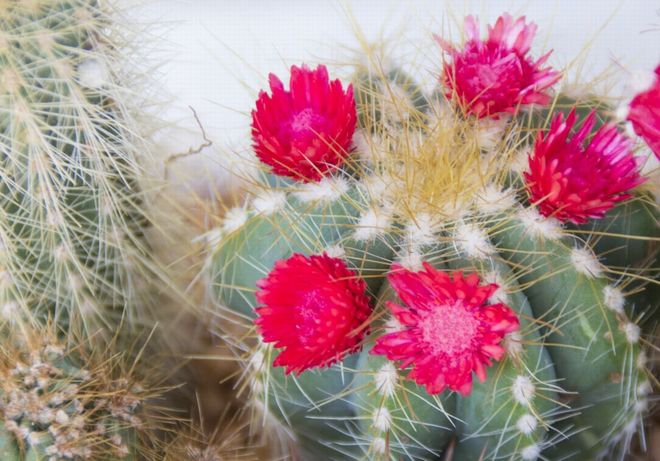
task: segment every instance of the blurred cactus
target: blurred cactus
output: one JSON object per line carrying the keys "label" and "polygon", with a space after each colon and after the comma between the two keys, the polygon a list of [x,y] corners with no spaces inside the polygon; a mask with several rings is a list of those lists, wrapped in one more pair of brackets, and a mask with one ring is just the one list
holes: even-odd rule
{"label": "blurred cactus", "polygon": [[29,311],[44,319],[50,318],[66,332],[69,328],[94,332],[103,327],[111,329],[126,312],[132,320],[141,288],[139,277],[146,266],[141,263],[145,253],[141,236],[145,223],[137,180],[141,173],[138,161],[145,150],[130,108],[139,98],[133,93],[132,70],[127,71],[122,48],[126,37],[113,18],[112,5],[92,0],[3,1],[0,6],[0,197],[2,217],[0,227],[1,311],[6,318],[22,310]]}
{"label": "blurred cactus", "polygon": [[37,460],[52,460],[115,459],[120,460],[155,459],[159,449],[156,436],[167,427],[157,402],[164,390],[155,382],[157,373],[142,365],[137,367],[127,351],[118,351],[114,342],[108,343],[106,350],[90,349],[84,339],[73,346],[59,339],[56,324],[38,325],[20,321],[3,336],[0,360],[0,434],[2,459],[8,461]]}
{"label": "blurred cactus", "polygon": [[[570,98],[543,93],[560,75],[542,66],[545,57],[523,69],[544,83],[514,95],[508,69],[488,69],[504,75],[475,100],[465,99],[459,84],[475,84],[474,68],[444,70],[444,85],[432,98],[420,94],[422,86],[400,72],[359,71],[343,98],[355,96],[358,125],[353,148],[332,138],[332,127],[347,125],[351,115],[334,112],[337,83],[329,80],[321,67],[307,75],[294,68],[288,92],[271,78],[272,97],[261,94],[252,118],[256,149],[269,148],[267,166],[286,164],[296,182],[277,180],[267,171],[244,205],[228,210],[218,229],[208,235],[212,246],[208,267],[219,316],[243,319],[254,335],[234,336],[234,344],[244,366],[243,389],[253,397],[254,433],[280,433],[283,450],[300,459],[439,459],[451,452],[456,460],[496,459],[549,460],[623,458],[648,409],[652,387],[640,324],[658,308],[658,299],[647,295],[657,287],[658,208],[645,191],[639,171],[643,158],[634,154],[633,144],[609,120],[609,108],[597,98],[571,102],[565,114],[560,109]],[[501,53],[518,51],[511,59],[524,59],[534,28],[505,14],[489,32],[502,38]],[[332,149],[333,169],[324,164],[320,180],[302,174],[327,157],[326,149]],[[481,54],[462,54],[443,40],[439,40],[455,64]],[[465,44],[483,54],[493,50],[478,47],[473,19],[468,18],[470,40]],[[372,313],[364,320],[364,295],[371,297]],[[488,114],[489,98],[501,105],[501,113]],[[522,39],[505,41],[501,35],[520,34]],[[523,114],[517,106],[537,103]]]}

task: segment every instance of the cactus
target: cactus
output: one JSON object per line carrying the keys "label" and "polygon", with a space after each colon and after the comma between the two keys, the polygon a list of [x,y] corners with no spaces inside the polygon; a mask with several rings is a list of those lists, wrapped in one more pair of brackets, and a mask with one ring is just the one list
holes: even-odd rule
{"label": "cactus", "polygon": [[21,320],[13,323],[14,328],[9,331],[4,323],[0,362],[0,434],[2,459],[7,461],[46,460],[119,459],[123,460],[156,459],[160,449],[157,433],[167,429],[161,409],[154,404],[166,390],[158,384],[155,371],[132,359],[129,351],[119,350],[115,341],[108,342],[106,349],[93,349],[83,338],[74,345],[62,339],[56,325]]}
{"label": "cactus", "polygon": [[133,92],[135,70],[126,67],[123,45],[129,34],[117,23],[113,6],[94,0],[3,1],[0,10],[0,168],[1,184],[0,266],[2,270],[1,306],[3,314],[9,317],[20,311],[33,313],[43,320],[50,319],[59,325],[62,331],[79,330],[97,334],[99,328],[113,330],[120,317],[135,318],[141,285],[139,278],[147,266],[143,263],[145,252],[142,235],[145,225],[142,200],[137,181],[143,174],[137,161],[146,150],[136,128],[132,102],[140,100]]}
{"label": "cactus", "polygon": [[[657,287],[658,209],[645,191],[633,145],[609,120],[608,107],[596,99],[559,110],[570,98],[548,93],[560,74],[527,56],[535,28],[504,14],[490,31],[489,48],[479,40],[476,20],[468,16],[466,53],[439,39],[451,59],[444,63],[442,88],[427,97],[420,97],[421,86],[400,72],[357,69],[353,85],[337,96],[338,81],[329,81],[325,69],[293,68],[289,91],[271,75],[271,96],[262,91],[252,116],[254,148],[268,167],[244,205],[228,210],[219,228],[209,235],[212,246],[207,267],[220,315],[243,318],[250,333],[232,338],[245,366],[243,388],[253,397],[254,432],[277,431],[295,459],[440,459],[451,451],[455,459],[598,459],[624,456],[647,411],[652,390],[640,322],[657,308],[657,299],[644,294]],[[505,66],[489,68],[502,83],[478,91],[474,67],[460,65],[490,52],[507,53],[529,74],[523,78]],[[342,141],[354,118],[332,109],[352,101],[355,90],[357,130],[354,147]],[[294,180],[273,180],[278,171]],[[479,66],[503,64],[483,58]],[[574,106],[590,108],[581,115]]]}

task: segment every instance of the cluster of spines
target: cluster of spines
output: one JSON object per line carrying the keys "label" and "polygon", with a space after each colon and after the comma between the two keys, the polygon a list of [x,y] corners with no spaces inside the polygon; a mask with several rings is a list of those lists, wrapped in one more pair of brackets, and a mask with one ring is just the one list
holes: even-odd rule
{"label": "cluster of spines", "polygon": [[0,72],[2,76],[0,136],[2,187],[1,267],[3,276],[2,311],[7,317],[22,310],[52,318],[75,329],[91,332],[108,327],[122,316],[125,307],[132,312],[141,289],[139,277],[146,267],[143,263],[145,252],[141,235],[145,221],[138,179],[142,174],[138,161],[145,150],[134,127],[131,109],[124,104],[126,87],[117,85],[117,72],[121,72],[122,36],[111,26],[112,6],[82,0],[58,1],[6,2],[0,12]]}

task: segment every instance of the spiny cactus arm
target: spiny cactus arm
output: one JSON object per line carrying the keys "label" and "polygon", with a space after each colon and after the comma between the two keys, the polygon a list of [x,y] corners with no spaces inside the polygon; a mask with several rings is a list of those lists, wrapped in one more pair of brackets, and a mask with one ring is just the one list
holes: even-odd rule
{"label": "spiny cactus arm", "polygon": [[603,219],[593,220],[584,225],[572,227],[578,234],[584,232],[593,240],[592,245],[593,250],[601,259],[604,264],[612,270],[625,271],[644,267],[656,253],[660,236],[660,212],[649,194],[641,193],[631,199],[609,211]]}
{"label": "spiny cactus arm", "polygon": [[265,430],[278,430],[289,434],[305,457],[323,457],[323,459],[342,459],[358,452],[353,439],[355,411],[346,394],[351,380],[357,358],[354,354],[344,359],[342,363],[320,370],[311,370],[299,375],[285,373],[283,368],[270,366],[278,353],[271,346],[261,345],[251,357],[246,375],[253,402],[265,413],[256,417],[255,425],[265,424]]}
{"label": "spiny cactus arm", "polygon": [[[0,325],[3,334],[0,361],[0,440],[8,461],[64,459],[80,460],[87,459],[132,461],[137,459],[158,460],[159,444],[156,438],[165,435],[167,425],[162,418],[163,407],[156,407],[150,399],[159,399],[164,388],[138,384],[136,370],[141,367],[131,360],[129,351],[116,349],[116,342],[106,343],[107,349],[90,348],[88,337],[74,343],[71,337],[59,338],[59,331],[56,325],[37,322],[27,314],[22,317]],[[145,382],[156,382],[158,371],[141,369],[147,377]]]}
{"label": "spiny cactus arm", "polygon": [[[637,391],[645,379],[644,370],[640,368],[639,327],[625,316],[622,293],[606,279],[602,267],[589,247],[564,235],[556,222],[536,215],[534,209],[521,210],[520,217],[507,218],[491,228],[491,236],[503,258],[517,268],[517,274],[537,318],[552,319],[548,334],[549,350],[564,391],[577,393],[573,407],[580,409],[574,420],[574,433],[569,440],[579,440],[582,445],[579,456],[596,456],[606,449],[629,424],[639,418],[640,408],[637,402],[644,402],[646,397]],[[560,440],[556,445],[558,453],[578,455],[564,450]],[[589,365],[589,372],[585,373],[585,364]]]}
{"label": "spiny cactus arm", "polygon": [[626,295],[628,302],[626,303],[627,315],[636,318],[644,331],[650,333],[655,326],[660,310],[660,275],[658,271],[660,256],[660,213],[652,198],[648,194],[640,193],[629,201],[609,211],[604,219],[590,222],[575,229],[576,234],[588,236],[595,253],[614,277],[624,276],[628,279],[620,288]]}
{"label": "spiny cactus arm", "polygon": [[357,412],[357,420],[361,430],[355,440],[361,447],[363,459],[392,460],[401,458],[419,460],[434,458],[440,455],[448,444],[458,423],[455,417],[456,398],[448,392],[435,396],[428,395],[423,388],[406,379],[388,359],[369,354],[371,344],[367,344],[361,354],[357,366],[358,372],[356,376],[351,397]]}
{"label": "spiny cactus arm", "polygon": [[[504,341],[507,357],[490,370],[488,377],[484,383],[475,382],[473,390],[469,397],[458,399],[456,418],[464,423],[459,426],[459,441],[454,452],[457,459],[494,459],[518,457],[524,460],[532,460],[551,443],[551,427],[561,416],[562,409],[557,396],[562,384],[556,378],[554,367],[547,350],[542,329],[543,319],[536,319],[527,299],[517,282],[512,270],[503,262],[483,254],[479,257],[468,257],[459,249],[459,254],[447,262],[449,267],[467,272],[477,272],[483,280],[499,285],[490,299],[490,303],[503,303],[514,309],[520,322],[520,330],[509,334]],[[453,232],[465,238],[466,232]],[[457,247],[462,247],[459,239]]]}
{"label": "spiny cactus arm", "polygon": [[[388,358],[371,354],[374,343],[373,338],[365,344],[360,355],[352,388],[351,399],[357,411],[357,420],[360,431],[356,438],[361,447],[363,459],[392,460],[403,458],[408,459],[421,460],[438,457],[444,451],[460,422],[455,416],[456,395],[447,391],[439,395],[429,395],[424,388],[411,381]],[[396,295],[389,283],[385,282],[381,289],[377,307],[378,326],[372,337],[375,337],[382,331],[394,331],[397,327],[397,321],[384,312],[384,302],[396,300]]]}
{"label": "spiny cactus arm", "polygon": [[[307,201],[301,201],[294,197],[287,199],[283,192],[274,192],[282,195],[281,210],[254,212],[242,208],[230,210],[220,230],[221,234],[212,261],[214,284],[217,288],[219,296],[227,306],[249,317],[253,316],[252,311],[257,305],[254,293],[257,281],[266,276],[276,261],[284,259],[294,253],[317,253],[324,250],[340,239],[350,220],[357,212],[345,188],[339,195],[316,203]],[[256,201],[256,210],[261,210],[261,203]],[[333,193],[332,186],[328,186]]]}

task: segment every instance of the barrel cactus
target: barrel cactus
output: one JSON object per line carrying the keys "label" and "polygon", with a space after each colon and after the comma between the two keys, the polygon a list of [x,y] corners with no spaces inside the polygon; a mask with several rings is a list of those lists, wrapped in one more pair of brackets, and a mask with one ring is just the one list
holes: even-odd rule
{"label": "barrel cactus", "polygon": [[0,8],[0,171],[1,178],[0,263],[2,286],[0,300],[3,316],[9,318],[20,312],[31,312],[43,320],[50,319],[66,332],[70,329],[97,334],[100,327],[112,330],[126,312],[132,320],[141,286],[139,275],[147,266],[141,263],[145,254],[142,234],[145,222],[142,201],[137,182],[142,173],[138,161],[146,150],[140,138],[132,109],[140,99],[135,95],[137,70],[127,66],[124,47],[131,36],[118,22],[114,4],[92,0],[2,1]]}
{"label": "barrel cactus", "polygon": [[471,459],[576,460],[623,457],[649,406],[652,385],[641,324],[653,315],[659,299],[644,295],[657,285],[658,209],[644,188],[642,144],[628,138],[612,119],[608,103],[590,96],[578,100],[551,91],[561,75],[546,64],[549,55],[533,59],[530,49],[536,26],[504,14],[482,40],[476,18],[466,18],[466,41],[461,49],[439,37],[446,59],[439,74],[442,88],[420,101],[420,86],[399,71],[358,69],[351,86],[329,78],[327,68],[292,67],[289,90],[275,75],[270,76],[270,93],[261,91],[251,118],[255,154],[267,168],[254,185],[245,205],[227,210],[220,227],[209,236],[213,246],[208,264],[218,308],[244,320],[250,333],[233,339],[245,363],[244,388],[253,397],[255,431],[281,431],[284,446],[298,459],[443,459]]}

